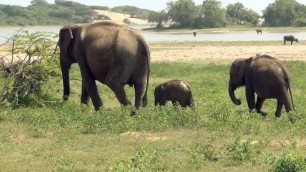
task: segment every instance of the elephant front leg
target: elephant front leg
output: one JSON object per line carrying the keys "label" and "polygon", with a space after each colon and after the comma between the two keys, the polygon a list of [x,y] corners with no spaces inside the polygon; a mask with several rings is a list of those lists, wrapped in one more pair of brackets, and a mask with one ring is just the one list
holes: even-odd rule
{"label": "elephant front leg", "polygon": [[246,88],[246,97],[249,109],[251,112],[254,108],[255,110],[255,96],[254,92],[251,88],[247,87]]}
{"label": "elephant front leg", "polygon": [[264,117],[265,115],[266,117],[267,113],[266,111],[262,109],[263,104],[265,100],[264,98],[258,96],[257,99],[256,103],[256,107],[255,107],[257,112],[263,115]]}
{"label": "elephant front leg", "polygon": [[277,100],[277,109],[275,113],[275,117],[280,117],[281,116],[281,112],[283,105],[283,103],[279,100]]}
{"label": "elephant front leg", "polygon": [[84,92],[82,91],[82,95],[81,97],[85,99],[87,95],[87,93],[90,97],[94,106],[96,111],[98,111],[103,104],[101,99],[98,93],[98,91],[96,83],[94,78],[88,68],[87,65],[81,64],[79,64],[81,71],[82,77],[82,81],[83,79],[85,83],[84,84],[86,85],[83,87],[82,85],[82,90],[85,87],[87,91]]}
{"label": "elephant front leg", "polygon": [[89,95],[87,89],[86,84],[84,80],[82,80],[82,88],[81,99],[81,103],[86,104],[88,104],[89,100]]}

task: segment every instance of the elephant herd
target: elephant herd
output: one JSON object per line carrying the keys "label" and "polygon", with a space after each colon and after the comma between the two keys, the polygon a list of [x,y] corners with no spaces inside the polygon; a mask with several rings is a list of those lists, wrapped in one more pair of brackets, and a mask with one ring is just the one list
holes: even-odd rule
{"label": "elephant herd", "polygon": [[[82,82],[81,103],[87,104],[90,98],[96,110],[99,110],[103,105],[102,101],[99,95],[95,81],[96,80],[108,86],[115,94],[117,98],[122,105],[132,105],[131,101],[127,97],[124,87],[127,84],[134,87],[135,93],[135,106],[136,110],[147,105],[147,93],[149,81],[150,69],[150,49],[139,31],[111,22],[106,21],[91,24],[77,25],[68,25],[61,28],[57,45],[60,47],[60,64],[62,73],[63,85],[63,99],[68,100],[70,93],[69,69],[73,63],[78,63],[81,72]],[[247,103],[250,110],[255,109],[258,113],[267,114],[261,108],[266,98],[277,98],[277,109],[274,116],[280,117],[283,105],[287,112],[294,109],[292,99],[289,74],[284,64],[272,57],[264,55],[243,59],[237,59],[232,65],[230,71],[230,78],[228,90],[231,99],[236,106],[242,103],[235,96],[234,92],[237,87],[245,86]],[[177,103],[183,107],[193,107],[194,103],[191,88],[187,82],[180,80],[173,80],[157,85],[154,91],[155,105],[165,105],[167,101],[171,101],[174,105]],[[255,103],[255,92],[257,95],[257,99]],[[137,112],[133,110],[132,115]]]}

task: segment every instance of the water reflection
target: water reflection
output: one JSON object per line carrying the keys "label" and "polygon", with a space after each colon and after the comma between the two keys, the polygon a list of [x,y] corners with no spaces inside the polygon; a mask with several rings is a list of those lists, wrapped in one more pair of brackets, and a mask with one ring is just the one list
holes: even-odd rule
{"label": "water reflection", "polygon": [[[188,33],[165,33],[155,32],[143,31],[143,34],[146,40],[150,42],[176,41],[178,42],[189,41],[275,41],[277,40],[282,41],[284,35],[293,35],[300,40],[305,40],[306,36],[306,32],[271,32],[263,31],[263,35],[257,35],[256,30],[250,31],[228,32],[204,33],[198,33],[196,37],[193,36],[192,32]],[[59,32],[60,27],[28,27],[22,29],[27,30],[31,33],[39,31],[55,33]],[[19,29],[0,28],[0,43],[5,43],[6,39],[16,33]],[[129,26],[135,29],[143,29],[143,26]]]}

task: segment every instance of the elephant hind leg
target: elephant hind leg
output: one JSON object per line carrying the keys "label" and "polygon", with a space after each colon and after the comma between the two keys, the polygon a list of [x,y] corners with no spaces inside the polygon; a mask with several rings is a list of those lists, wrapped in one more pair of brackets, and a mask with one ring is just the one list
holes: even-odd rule
{"label": "elephant hind leg", "polygon": [[147,94],[145,93],[146,87],[146,82],[138,82],[134,84],[135,94],[135,105],[136,109],[139,109],[139,107],[145,107],[147,104]]}
{"label": "elephant hind leg", "polygon": [[293,110],[293,106],[290,96],[288,94],[284,94],[286,95],[283,97],[285,97],[283,101],[285,103],[283,103],[285,107],[287,113],[288,112]]}
{"label": "elephant hind leg", "polygon": [[268,115],[267,114],[267,112],[266,111],[262,109],[263,104],[265,100],[264,98],[258,96],[257,99],[255,107],[256,111],[264,116]]}
{"label": "elephant hind leg", "polygon": [[279,100],[277,100],[277,109],[275,113],[275,117],[280,117],[281,116],[281,112],[283,105],[283,103]]}
{"label": "elephant hind leg", "polygon": [[87,89],[86,84],[84,80],[82,80],[82,88],[81,99],[81,103],[86,104],[88,104],[89,100],[89,95]]}
{"label": "elephant hind leg", "polygon": [[128,98],[124,89],[124,85],[122,84],[117,83],[113,83],[108,85],[112,90],[115,94],[120,103],[125,106],[127,105],[131,105],[132,104],[130,100]]}

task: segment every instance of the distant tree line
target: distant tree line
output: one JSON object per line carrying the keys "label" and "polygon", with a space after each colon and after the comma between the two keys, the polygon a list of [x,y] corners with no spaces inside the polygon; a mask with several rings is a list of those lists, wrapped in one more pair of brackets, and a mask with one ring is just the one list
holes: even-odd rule
{"label": "distant tree line", "polygon": [[265,19],[265,25],[270,26],[306,26],[306,6],[297,2],[296,0],[277,0],[273,3],[269,4],[267,8],[263,11],[263,16]]}
{"label": "distant tree line", "polygon": [[[178,0],[176,1],[169,1],[167,4],[167,8],[159,12],[151,12],[148,18],[149,22],[156,22],[158,27],[163,27],[163,23],[171,21],[171,27],[192,28],[207,28],[224,27],[227,25],[245,25],[254,26],[258,25],[260,17],[258,13],[251,9],[246,8],[242,3],[238,2],[233,4],[229,4],[226,8],[222,8],[221,2],[216,0],[204,0],[202,4],[197,6],[193,0]],[[306,6],[297,2],[296,0],[275,0],[275,2],[270,4],[263,10],[263,14],[262,18],[264,19],[263,25],[268,26],[306,26]]]}
{"label": "distant tree line", "polygon": [[72,23],[89,23],[96,19],[109,19],[108,16],[99,15],[95,10],[107,10],[127,14],[131,17],[146,19],[150,22],[157,23],[157,27],[162,28],[165,22],[171,22],[171,27],[186,28],[207,28],[224,27],[228,25],[236,25],[257,26],[261,18],[264,20],[263,25],[266,26],[306,26],[306,6],[297,2],[296,0],[275,0],[275,2],[271,3],[262,11],[264,15],[260,16],[258,13],[251,9],[246,8],[242,3],[238,2],[227,6],[223,9],[221,2],[217,0],[203,0],[202,5],[195,5],[194,0],[183,0],[169,1],[167,4],[167,8],[158,12],[153,11],[130,6],[119,6],[112,8],[104,6],[88,6],[68,0],[55,0],[55,4],[50,4],[44,0],[32,0],[30,5],[27,7],[14,6],[8,5],[0,5],[0,25],[18,25],[23,26],[30,25],[60,25]]}

